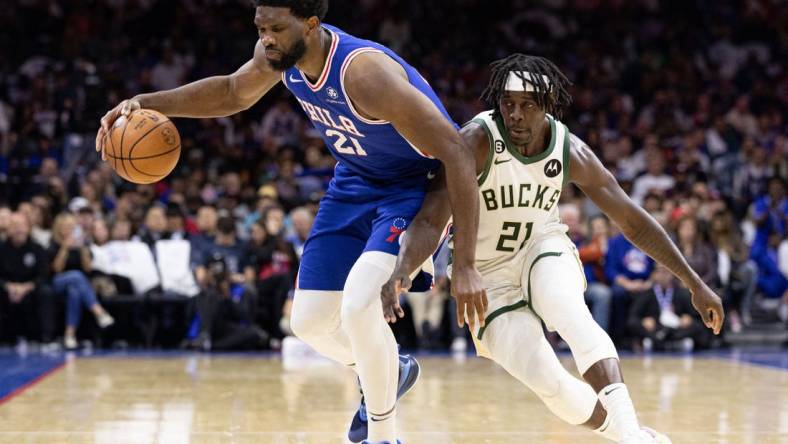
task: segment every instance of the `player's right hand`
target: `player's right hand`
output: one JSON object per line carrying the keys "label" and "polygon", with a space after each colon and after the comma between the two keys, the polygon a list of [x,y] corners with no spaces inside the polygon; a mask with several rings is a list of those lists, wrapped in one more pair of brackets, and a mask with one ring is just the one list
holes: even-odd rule
{"label": "player's right hand", "polygon": [[96,138],[96,151],[101,153],[102,160],[106,160],[105,148],[107,137],[112,126],[120,116],[128,116],[131,112],[141,108],[139,101],[135,99],[129,99],[123,101],[104,115],[100,121],[100,126]]}
{"label": "player's right hand", "polygon": [[475,332],[476,321],[481,328],[485,325],[485,316],[488,306],[488,302],[486,292],[483,285],[481,276],[474,266],[468,266],[459,268],[455,265],[452,270],[451,289],[452,296],[455,297],[457,304],[457,322],[459,327],[463,327],[465,322],[466,314],[471,331]]}
{"label": "player's right hand", "polygon": [[381,296],[384,318],[389,323],[396,323],[397,319],[404,317],[404,312],[399,302],[399,297],[402,292],[409,290],[412,284],[411,280],[408,275],[402,275],[395,272],[386,284],[381,287]]}
{"label": "player's right hand", "polygon": [[712,329],[716,336],[720,333],[723,325],[725,316],[721,298],[714,293],[705,283],[702,282],[693,288],[690,288],[692,305],[701,316],[703,322],[708,328]]}

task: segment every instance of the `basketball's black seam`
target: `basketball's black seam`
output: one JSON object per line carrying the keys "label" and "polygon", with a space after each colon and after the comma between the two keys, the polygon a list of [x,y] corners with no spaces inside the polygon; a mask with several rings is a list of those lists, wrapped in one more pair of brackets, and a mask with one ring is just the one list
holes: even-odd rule
{"label": "basketball's black seam", "polygon": [[[165,119],[164,121],[154,126],[141,136],[138,139],[130,148],[129,153],[129,162],[132,168],[141,174],[150,177],[157,178],[159,181],[163,176],[149,174],[138,169],[134,164],[132,155],[133,151],[137,144],[149,134],[157,128],[165,123],[169,122],[169,119]],[[168,152],[172,152],[172,150]]]}
{"label": "basketball's black seam", "polygon": [[[142,158],[129,158],[128,160],[130,164],[138,173],[151,177],[155,177],[160,179],[164,177],[160,175],[153,175],[142,171],[136,167],[133,161],[133,160],[140,159]],[[173,152],[175,149],[171,150],[166,153],[163,153],[159,155],[155,156],[153,156],[153,158],[157,157],[161,155]],[[180,145],[177,146],[180,147]]]}
{"label": "basketball's black seam", "polygon": [[133,157],[128,157],[109,155],[109,157],[111,157],[115,159],[122,159],[130,161],[135,160],[141,160],[154,158],[168,154],[180,148],[181,147],[180,143],[179,145],[165,152],[160,153],[155,155],[139,157],[131,158]]}
{"label": "basketball's black seam", "polygon": [[154,175],[146,173],[140,170],[135,166],[134,166],[133,162],[129,161],[130,165],[137,171],[137,173],[150,177],[156,177],[160,178],[162,176],[158,175]]}
{"label": "basketball's black seam", "polygon": [[132,157],[133,150],[139,142],[143,139],[151,132],[160,126],[170,121],[168,119],[158,124],[157,124],[141,136],[134,143],[130,148],[129,155],[129,159],[133,158]]}
{"label": "basketball's black seam", "polygon": [[[123,152],[123,144],[126,128],[127,128],[130,121],[131,116],[129,116],[126,125],[124,125],[122,135],[121,133],[120,151],[121,155]],[[127,180],[130,180],[130,177],[126,168],[125,165],[123,158],[121,156],[121,165],[126,175]]]}
{"label": "basketball's black seam", "polygon": [[[180,144],[175,148],[171,150],[164,153],[162,153],[156,156],[153,156],[141,158],[127,158],[124,160],[128,160],[130,164],[138,173],[151,177],[161,177],[161,175],[155,175],[144,172],[137,168],[133,162],[133,160],[152,158],[158,157],[163,155],[168,154],[180,148]],[[121,158],[122,160],[125,158]]]}

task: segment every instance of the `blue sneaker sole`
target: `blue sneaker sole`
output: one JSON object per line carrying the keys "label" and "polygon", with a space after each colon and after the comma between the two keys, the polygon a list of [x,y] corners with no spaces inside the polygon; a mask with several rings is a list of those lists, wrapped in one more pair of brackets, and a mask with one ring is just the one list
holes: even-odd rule
{"label": "blue sneaker sole", "polygon": [[397,400],[401,399],[416,383],[420,376],[420,364],[414,357],[408,356],[409,360],[413,361],[413,365],[409,366],[405,375],[404,374],[402,385],[398,389],[397,396]]}

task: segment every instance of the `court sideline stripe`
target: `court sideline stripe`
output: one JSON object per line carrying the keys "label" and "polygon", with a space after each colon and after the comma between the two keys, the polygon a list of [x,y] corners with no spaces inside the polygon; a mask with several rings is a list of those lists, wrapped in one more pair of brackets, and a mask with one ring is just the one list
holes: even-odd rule
{"label": "court sideline stripe", "polygon": [[4,396],[0,397],[0,406],[10,401],[14,398],[20,395],[25,391],[35,385],[39,383],[48,377],[65,367],[66,362],[62,362],[47,370],[33,379],[23,384]]}

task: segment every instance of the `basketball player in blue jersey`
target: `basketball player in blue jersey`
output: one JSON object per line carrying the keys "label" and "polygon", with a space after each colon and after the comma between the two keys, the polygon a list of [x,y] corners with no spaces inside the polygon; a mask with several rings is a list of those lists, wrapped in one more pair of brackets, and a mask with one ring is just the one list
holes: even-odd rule
{"label": "basketball player in blue jersey", "polygon": [[201,118],[227,116],[248,109],[280,81],[291,90],[338,162],[334,177],[321,204],[301,260],[291,320],[292,331],[319,352],[350,367],[357,373],[364,396],[352,422],[349,437],[353,442],[394,443],[396,400],[414,384],[420,368],[412,357],[398,355],[397,344],[382,314],[379,290],[392,273],[399,249],[399,238],[421,206],[427,185],[443,162],[455,227],[455,256],[452,292],[471,324],[482,323],[487,302],[480,276],[473,264],[478,224],[478,201],[473,164],[466,161],[473,155],[432,89],[418,72],[388,48],[350,35],[321,22],[328,8],[328,0],[258,0],[254,22],[260,35],[252,59],[231,75],[206,78],[171,90],[139,95],[120,104],[103,116],[95,144],[103,159],[106,136],[117,118],[139,108],[154,109],[168,116]]}

